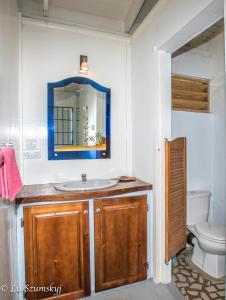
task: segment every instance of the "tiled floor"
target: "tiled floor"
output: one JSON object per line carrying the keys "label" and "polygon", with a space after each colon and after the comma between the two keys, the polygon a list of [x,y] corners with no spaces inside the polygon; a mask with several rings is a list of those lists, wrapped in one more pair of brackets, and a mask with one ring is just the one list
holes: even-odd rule
{"label": "tiled floor", "polygon": [[177,259],[173,263],[173,280],[181,292],[187,300],[213,300],[211,299],[218,300],[225,300],[225,284],[223,279],[217,280],[213,280],[201,272],[200,272],[198,268],[194,267],[191,262],[191,250],[189,249],[178,255]]}

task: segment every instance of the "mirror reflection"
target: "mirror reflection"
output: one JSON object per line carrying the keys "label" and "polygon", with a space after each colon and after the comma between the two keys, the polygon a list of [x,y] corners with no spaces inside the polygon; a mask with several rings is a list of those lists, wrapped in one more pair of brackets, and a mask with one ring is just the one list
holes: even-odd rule
{"label": "mirror reflection", "polygon": [[75,151],[98,150],[106,150],[106,93],[94,89],[91,85],[72,83],[66,86],[58,88],[54,88],[54,151]]}

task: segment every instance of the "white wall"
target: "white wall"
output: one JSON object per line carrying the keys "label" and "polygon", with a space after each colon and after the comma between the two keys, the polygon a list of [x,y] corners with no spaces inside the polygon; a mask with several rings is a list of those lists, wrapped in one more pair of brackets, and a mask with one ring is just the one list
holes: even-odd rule
{"label": "white wall", "polygon": [[[129,58],[129,43],[127,39],[122,38],[115,36],[99,34],[84,30],[80,31],[67,27],[58,26],[48,27],[42,23],[40,27],[36,22],[32,23],[26,21],[23,25],[22,36],[22,55],[23,75],[22,79],[23,85],[22,89],[23,119],[23,145],[26,146],[26,140],[30,138],[36,139],[41,148],[41,159],[35,160],[24,160],[24,180],[25,184],[33,184],[76,179],[80,178],[81,173],[87,173],[88,178],[112,177],[129,173],[131,163],[129,159],[129,152],[131,148],[129,143],[128,126],[129,102],[128,94],[129,84],[128,78]],[[111,108],[111,159],[91,160],[48,161],[47,156],[47,83],[56,81],[73,76],[78,75],[80,54],[88,55],[90,71],[89,77],[101,84],[112,89]]]}
{"label": "white wall", "polygon": [[19,93],[19,55],[19,27],[16,0],[10,0],[8,1],[0,0],[0,49],[0,143],[12,141],[15,145],[17,152],[17,158],[19,163],[19,136],[20,138],[19,129],[20,120]]}
{"label": "white wall", "polygon": [[[182,136],[187,137],[187,178],[188,190],[193,189],[206,189],[211,190],[212,161],[212,142],[210,137],[212,133],[211,123],[213,114],[184,112],[178,111],[172,111],[172,139]],[[205,45],[178,56],[172,59],[172,73],[204,78],[211,79],[213,74],[212,67],[212,58]]]}
{"label": "white wall", "polygon": [[226,179],[225,175],[226,169],[225,157],[226,123],[224,88],[224,35],[222,33],[207,43],[197,48],[176,57],[172,61],[172,72],[185,75],[206,78],[210,79],[210,95],[211,113],[194,113],[188,112],[172,111],[172,138],[183,136],[187,136],[187,179],[188,189],[206,189],[212,192],[211,203],[210,220],[215,221],[226,222],[226,202],[225,183]]}
{"label": "white wall", "polygon": [[172,139],[179,137],[187,137],[187,186],[188,190],[197,189],[203,189],[212,190],[211,180],[212,170],[212,165],[211,161],[212,157],[212,142],[210,137],[211,133],[211,116],[205,114],[193,113],[179,112],[173,111],[172,116]]}
{"label": "white wall", "polygon": [[215,38],[209,43],[209,50],[213,57],[213,77],[211,81],[211,91],[212,103],[211,110],[213,114],[212,126],[213,146],[213,167],[212,180],[213,188],[212,186],[213,193],[212,218],[213,220],[226,224],[226,154],[226,120],[225,77],[225,49],[224,45],[225,39],[225,35],[222,35]]}
{"label": "white wall", "polygon": [[[0,143],[10,141],[14,143],[16,150],[18,161],[20,156],[19,145],[19,129],[20,125],[19,104],[18,74],[19,66],[19,18],[17,10],[17,4],[16,0],[0,0]],[[0,264],[1,268],[0,275],[0,285],[5,283],[9,287],[16,283],[16,258],[15,249],[16,251],[15,210],[12,204],[11,207],[0,198],[0,235],[1,239],[0,244]],[[13,300],[15,295],[9,292],[4,293],[0,291],[0,300]]]}

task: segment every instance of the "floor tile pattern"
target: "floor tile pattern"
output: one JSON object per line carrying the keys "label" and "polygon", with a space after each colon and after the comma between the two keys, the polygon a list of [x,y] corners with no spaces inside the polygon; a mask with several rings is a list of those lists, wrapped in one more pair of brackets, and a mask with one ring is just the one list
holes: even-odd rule
{"label": "floor tile pattern", "polygon": [[173,263],[173,280],[181,292],[187,300],[225,300],[225,285],[224,280],[220,279],[221,280],[212,280],[201,273],[198,268],[192,267],[192,265],[188,263],[188,259],[191,255],[191,250],[186,250],[178,255],[177,259]]}

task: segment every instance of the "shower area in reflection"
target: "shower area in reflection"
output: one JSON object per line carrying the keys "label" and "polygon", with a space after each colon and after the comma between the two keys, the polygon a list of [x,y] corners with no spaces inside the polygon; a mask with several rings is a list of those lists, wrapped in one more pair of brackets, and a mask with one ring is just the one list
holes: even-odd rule
{"label": "shower area in reflection", "polygon": [[106,145],[105,141],[106,137],[106,116],[105,93],[95,90],[92,86],[73,83],[61,88],[55,88],[54,91],[54,139],[55,151],[80,151],[90,149],[106,150]]}

